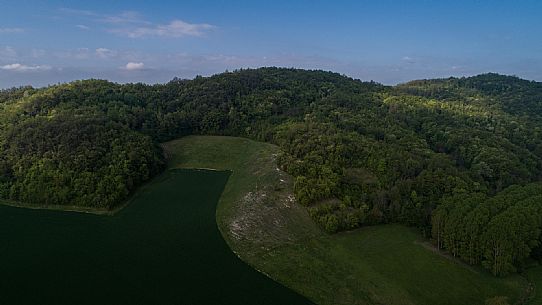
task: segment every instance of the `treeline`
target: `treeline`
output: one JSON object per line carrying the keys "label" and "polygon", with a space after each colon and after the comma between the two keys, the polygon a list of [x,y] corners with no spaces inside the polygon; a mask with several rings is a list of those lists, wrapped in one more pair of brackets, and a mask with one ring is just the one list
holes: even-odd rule
{"label": "treeline", "polygon": [[63,113],[49,118],[39,116],[33,117],[7,127],[4,134],[3,153],[0,159],[0,197],[37,205],[69,205],[104,208],[111,208],[124,200],[138,186],[158,173],[163,165],[161,153],[150,138],[100,117],[87,117],[74,114]]}
{"label": "treeline", "polygon": [[453,102],[467,102],[470,104],[479,104],[485,107],[492,106],[496,109],[501,109],[508,113],[516,115],[523,115],[540,118],[542,115],[542,106],[540,102],[542,98],[542,83],[533,81],[524,80],[514,76],[505,76],[493,73],[489,73],[473,77],[453,78],[434,80],[422,80],[414,81],[396,87],[401,91],[414,95],[423,96]]}
{"label": "treeline", "polygon": [[432,236],[438,248],[445,249],[455,256],[472,265],[480,264],[489,270],[495,275],[504,275],[515,271],[523,266],[527,258],[532,257],[538,259],[542,258],[541,236],[542,224],[542,183],[536,183],[523,186],[512,186],[492,197],[482,193],[473,194],[463,193],[443,198],[442,203],[433,211],[432,224]]}
{"label": "treeline", "polygon": [[[540,84],[493,74],[467,78],[413,82],[392,88],[372,82],[363,82],[330,72],[272,68],[242,70],[189,80],[176,79],[164,85],[116,84],[99,80],[80,81],[39,89],[24,87],[0,92],[0,144],[6,153],[0,157],[0,173],[1,197],[14,200],[113,207],[138,185],[159,171],[163,163],[157,143],[191,134],[229,135],[246,137],[279,145],[283,151],[278,164],[295,178],[295,195],[300,203],[307,206],[312,218],[329,232],[352,229],[368,224],[400,222],[421,228],[428,237],[431,233],[432,213],[443,199],[460,194],[483,194],[490,197],[513,185],[521,185],[540,180],[542,169],[542,138],[540,101],[536,98],[542,95]],[[59,176],[60,180],[48,179]]]}
{"label": "treeline", "polygon": [[14,101],[28,95],[32,94],[35,90],[35,89],[30,86],[23,86],[21,87],[17,87],[6,89],[0,89],[0,103],[6,102],[9,101]]}

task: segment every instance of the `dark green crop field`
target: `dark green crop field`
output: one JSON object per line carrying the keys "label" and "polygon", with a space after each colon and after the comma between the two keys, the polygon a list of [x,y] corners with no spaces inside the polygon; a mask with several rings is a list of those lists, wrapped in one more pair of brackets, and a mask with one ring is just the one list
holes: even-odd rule
{"label": "dark green crop field", "polygon": [[230,174],[224,171],[178,170],[169,170],[139,191],[128,206],[114,216],[103,216],[81,213],[25,209],[0,205],[0,304],[10,305],[29,304],[49,305],[78,304],[162,304],[219,305],[237,304],[312,304],[307,300],[256,271],[240,260],[228,247],[217,228],[215,220],[216,205]]}

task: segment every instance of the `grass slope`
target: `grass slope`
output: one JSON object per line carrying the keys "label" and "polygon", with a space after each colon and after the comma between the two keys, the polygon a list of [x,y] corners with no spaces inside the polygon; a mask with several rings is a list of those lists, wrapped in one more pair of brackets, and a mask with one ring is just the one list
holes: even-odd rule
{"label": "grass slope", "polygon": [[217,208],[217,222],[222,233],[231,248],[243,259],[256,268],[320,304],[366,304],[469,305],[484,304],[486,299],[495,296],[508,296],[511,304],[518,300],[527,283],[522,277],[515,275],[503,279],[495,278],[482,270],[465,266],[423,246],[421,238],[415,230],[398,225],[388,225],[372,227],[330,236],[320,231],[311,221],[304,208],[295,204],[292,194],[292,182],[290,177],[276,168],[274,155],[279,151],[275,146],[239,138],[198,136],[189,136],[164,144],[171,168],[210,168],[233,171]]}
{"label": "grass slope", "polygon": [[542,304],[542,266],[539,265],[532,268],[528,269],[526,273],[527,277],[533,284],[535,288],[534,294],[533,294],[529,300],[528,305],[538,305]]}

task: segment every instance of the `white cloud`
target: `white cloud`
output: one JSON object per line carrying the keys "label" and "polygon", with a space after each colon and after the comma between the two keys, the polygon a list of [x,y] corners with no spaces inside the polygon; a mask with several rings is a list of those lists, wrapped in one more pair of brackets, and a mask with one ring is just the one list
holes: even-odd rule
{"label": "white cloud", "polygon": [[116,15],[112,15],[102,16],[99,21],[106,22],[104,23],[121,24],[131,23],[142,24],[150,24],[150,22],[143,20],[142,16],[138,12],[132,11],[126,11]]}
{"label": "white cloud", "polygon": [[0,48],[0,57],[3,59],[12,59],[18,56],[17,52],[13,47],[9,46],[5,46],[5,47]]}
{"label": "white cloud", "polygon": [[130,62],[126,64],[125,69],[128,70],[132,71],[133,70],[140,70],[144,68],[144,63],[140,62],[136,63],[137,62]]}
{"label": "white cloud", "polygon": [[194,24],[185,22],[181,20],[172,20],[169,24],[163,25],[154,25],[132,28],[123,28],[111,29],[110,32],[125,36],[132,38],[137,38],[154,36],[161,37],[169,37],[178,38],[186,36],[203,36],[207,32],[215,28],[216,27],[209,24]]}
{"label": "white cloud", "polygon": [[97,16],[97,14],[92,11],[88,10],[83,10],[67,8],[59,8],[58,11],[65,14],[71,15],[90,16]]}
{"label": "white cloud", "polygon": [[416,63],[415,59],[411,57],[407,56],[405,56],[401,59],[405,62],[411,64]]}
{"label": "white cloud", "polygon": [[0,69],[10,71],[24,72],[27,71],[39,71],[50,70],[51,68],[50,66],[44,65],[39,65],[31,66],[25,65],[18,63],[13,63],[15,64],[10,64],[2,66],[0,66]]}
{"label": "white cloud", "polygon": [[82,30],[89,30],[90,28],[90,27],[85,25],[79,24],[80,25],[76,25],[76,27]]}
{"label": "white cloud", "polygon": [[79,59],[88,59],[90,54],[89,55],[90,51],[88,48],[78,48],[71,54],[74,58]]}
{"label": "white cloud", "polygon": [[20,28],[0,28],[0,33],[20,33],[24,32],[24,29]]}
{"label": "white cloud", "polygon": [[32,49],[31,52],[31,57],[34,58],[40,58],[44,57],[47,53],[45,50],[41,49]]}
{"label": "white cloud", "polygon": [[[59,11],[65,14],[79,17],[84,19],[88,22],[106,24],[108,28],[108,32],[132,38],[149,37],[169,37],[178,38],[188,36],[202,36],[209,31],[217,27],[206,23],[191,23],[177,19],[173,20],[166,24],[160,24],[151,22],[145,19],[140,13],[133,11],[126,11],[113,15],[103,14],[92,11],[62,8]],[[90,28],[86,25],[77,25],[78,28],[85,30]]]}
{"label": "white cloud", "polygon": [[90,22],[94,22],[114,24],[128,24],[132,23],[137,24],[150,24],[150,22],[144,20],[140,13],[133,11],[124,11],[120,13],[112,15],[99,13],[94,11],[65,8],[60,8],[58,11],[66,15],[80,17]]}
{"label": "white cloud", "polygon": [[117,53],[118,52],[105,48],[97,48],[95,51],[97,56],[100,58],[105,59],[115,56]]}

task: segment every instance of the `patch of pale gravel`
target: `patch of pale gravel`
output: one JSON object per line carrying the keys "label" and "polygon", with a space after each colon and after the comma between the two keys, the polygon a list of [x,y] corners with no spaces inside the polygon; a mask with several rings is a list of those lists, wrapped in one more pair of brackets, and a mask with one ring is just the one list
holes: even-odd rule
{"label": "patch of pale gravel", "polygon": [[238,240],[251,240],[255,241],[260,239],[264,236],[273,234],[273,230],[280,230],[282,224],[280,220],[278,211],[279,207],[270,204],[267,192],[262,190],[247,193],[243,198],[239,204],[239,211],[234,219],[229,224],[231,235]]}
{"label": "patch of pale gravel", "polygon": [[[286,244],[293,244],[302,239],[310,238],[316,232],[306,210],[297,204],[291,187],[292,181],[290,176],[278,167],[273,166],[270,173],[264,165],[255,172],[255,176],[273,174],[272,182],[267,185],[256,186],[236,203],[233,215],[228,220],[228,232],[233,241],[247,250],[243,251],[243,257],[250,261],[252,257],[261,257],[261,255],[273,255],[273,250]],[[270,160],[271,164],[276,164],[276,153]]]}
{"label": "patch of pale gravel", "polygon": [[236,214],[229,223],[229,229],[232,237],[238,241],[250,244],[265,251],[269,250],[274,246],[282,244],[285,242],[293,242],[295,238],[289,234],[288,225],[288,213],[295,201],[294,195],[288,192],[280,191],[275,191],[270,187],[249,192],[239,202]]}
{"label": "patch of pale gravel", "polygon": [[295,198],[293,194],[289,194],[286,201],[284,201],[284,204],[286,208],[291,208],[292,205],[295,204]]}

